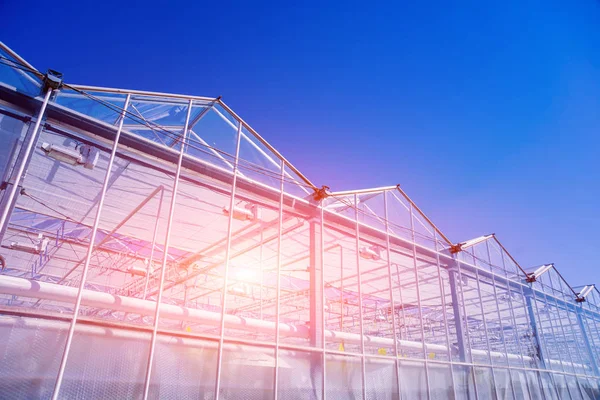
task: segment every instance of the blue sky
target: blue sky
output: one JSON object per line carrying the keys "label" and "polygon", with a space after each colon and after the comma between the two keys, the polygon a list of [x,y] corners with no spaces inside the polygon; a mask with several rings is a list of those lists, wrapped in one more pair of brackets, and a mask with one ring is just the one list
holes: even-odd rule
{"label": "blue sky", "polygon": [[400,184],[449,237],[457,242],[494,231],[525,268],[553,261],[573,285],[600,281],[599,240],[596,231],[600,221],[600,50],[600,1],[550,1],[462,2],[428,2],[422,5],[337,2],[292,6],[254,2],[147,2],[125,7],[122,2],[102,1],[90,6],[76,3],[60,5],[6,0],[0,6],[0,39],[41,70],[51,68],[64,72],[66,82],[213,96],[222,95],[224,100],[315,183],[337,190]]}

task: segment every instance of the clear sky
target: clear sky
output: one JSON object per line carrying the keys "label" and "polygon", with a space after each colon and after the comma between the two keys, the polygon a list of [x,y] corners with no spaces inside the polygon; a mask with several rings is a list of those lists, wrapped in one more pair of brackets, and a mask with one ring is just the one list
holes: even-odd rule
{"label": "clear sky", "polygon": [[327,185],[336,190],[399,184],[451,239],[457,242],[494,231],[525,268],[553,261],[572,284],[600,283],[600,240],[597,232],[600,219],[600,0],[476,2],[426,2],[422,5],[343,1],[296,6],[251,2],[140,2],[138,6],[125,6],[123,1],[97,1],[92,5],[57,5],[47,2],[0,0],[0,39],[41,70],[52,68],[64,73],[66,82],[222,97],[225,101],[317,185]]}

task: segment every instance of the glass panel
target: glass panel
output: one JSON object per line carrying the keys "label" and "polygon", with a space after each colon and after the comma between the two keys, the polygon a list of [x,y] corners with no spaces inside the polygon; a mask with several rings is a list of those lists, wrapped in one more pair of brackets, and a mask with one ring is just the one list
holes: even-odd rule
{"label": "glass panel", "polygon": [[120,94],[89,92],[85,94],[72,90],[66,89],[61,89],[58,93],[54,101],[60,105],[112,125],[118,123],[118,117],[125,104],[126,94]]}
{"label": "glass panel", "polygon": [[209,163],[231,171],[234,160],[236,148],[236,142],[238,126],[227,119],[222,117],[213,109],[207,111],[192,129],[194,133],[192,136],[196,145],[188,147],[187,153],[196,157]]}
{"label": "glass panel", "polygon": [[[6,115],[0,113],[0,179],[2,183],[8,181],[10,174],[10,170],[15,160],[20,144],[20,140],[23,135],[25,124],[21,121]],[[3,190],[0,193],[0,201],[6,192],[7,191]]]}
{"label": "glass panel", "polygon": [[275,155],[264,145],[260,142],[244,127],[242,130],[243,135],[240,145],[240,171],[244,177],[276,189],[280,188],[281,164],[280,159]]}
{"label": "glass panel", "polygon": [[38,77],[27,71],[27,67],[22,66],[18,63],[7,53],[3,50],[0,49],[0,82],[13,87],[19,92],[21,92],[33,97],[39,95],[41,90],[41,82]]}

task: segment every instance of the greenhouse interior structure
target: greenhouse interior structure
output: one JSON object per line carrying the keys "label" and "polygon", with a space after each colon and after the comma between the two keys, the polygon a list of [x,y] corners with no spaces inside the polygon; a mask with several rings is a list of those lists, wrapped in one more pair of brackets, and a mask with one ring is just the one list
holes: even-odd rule
{"label": "greenhouse interior structure", "polygon": [[493,234],[458,242],[449,240],[398,185],[338,192],[326,186],[314,184],[224,103],[223,99],[70,84],[56,71],[41,72],[0,42],[0,336],[0,397],[14,399],[434,399],[600,399],[600,293],[593,284],[573,288],[552,264],[521,266]]}

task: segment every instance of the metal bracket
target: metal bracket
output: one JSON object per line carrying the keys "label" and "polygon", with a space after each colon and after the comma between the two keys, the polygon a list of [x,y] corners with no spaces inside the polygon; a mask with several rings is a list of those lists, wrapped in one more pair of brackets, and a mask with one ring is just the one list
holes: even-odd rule
{"label": "metal bracket", "polygon": [[42,93],[46,93],[49,89],[53,90],[61,89],[63,82],[63,74],[57,71],[50,69],[49,68],[44,76],[43,81]]}
{"label": "metal bracket", "polygon": [[326,192],[330,189],[329,187],[324,185],[319,189],[315,189],[314,188],[315,192],[313,195],[314,200],[316,201],[320,201],[328,197],[330,195]]}
{"label": "metal bracket", "polygon": [[462,251],[462,244],[460,243],[452,245],[451,245],[449,249],[450,253],[453,254],[460,253],[458,252]]}
{"label": "metal bracket", "polygon": [[529,283],[533,283],[537,281],[535,274],[531,273],[528,273],[526,277],[526,282]]}

